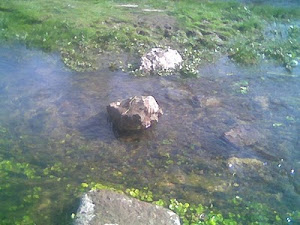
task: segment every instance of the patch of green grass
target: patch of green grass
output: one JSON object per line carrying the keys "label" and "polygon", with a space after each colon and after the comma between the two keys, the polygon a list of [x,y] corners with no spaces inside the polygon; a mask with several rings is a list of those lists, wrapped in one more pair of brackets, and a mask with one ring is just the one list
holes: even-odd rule
{"label": "patch of green grass", "polygon": [[0,22],[0,26],[2,30],[0,33],[0,38],[13,42],[16,41],[23,43],[30,47],[37,47],[49,51],[60,51],[66,64],[72,68],[79,70],[94,69],[96,62],[96,57],[99,53],[99,49],[104,49],[108,46],[112,46],[117,37],[122,45],[127,41],[123,39],[128,37],[128,33],[121,31],[116,34],[119,28],[111,24],[130,21],[130,16],[126,16],[117,8],[112,6],[111,3],[107,3],[92,1],[88,2],[71,0],[67,1],[44,1],[34,0],[32,1],[2,1],[0,7],[5,7],[11,9],[1,13]]}
{"label": "patch of green grass", "polygon": [[[203,52],[197,56],[200,61],[205,61],[208,55],[216,55],[229,52],[236,62],[253,64],[259,61],[261,54],[288,64],[285,57],[278,56],[278,42],[271,42],[262,38],[264,26],[273,21],[286,21],[290,19],[300,18],[299,9],[280,8],[272,6],[246,6],[233,1],[211,1],[205,0],[200,2],[188,0],[184,1],[165,1],[151,0],[135,1],[129,0],[125,1],[71,0],[62,1],[58,0],[47,1],[35,0],[28,1],[12,0],[2,0],[0,4],[0,39],[9,42],[20,42],[25,44],[29,47],[41,48],[47,51],[57,51],[61,53],[64,63],[71,68],[79,71],[94,70],[99,67],[99,58],[106,52],[128,52],[138,57],[152,47],[156,47],[160,44],[177,48],[181,53],[185,50]],[[161,25],[157,24],[159,19],[151,23],[151,18],[163,18],[159,21],[165,21],[164,15],[175,20],[171,30],[164,30],[164,25],[168,25],[168,21]],[[298,55],[298,47],[296,42],[287,42],[280,45],[293,55]],[[117,7],[121,3],[139,4],[138,8],[133,9]],[[162,9],[166,11],[157,13],[142,12],[143,8]],[[289,35],[296,40],[297,33],[293,31],[294,35]],[[182,73],[187,74],[188,70]],[[192,60],[187,58],[187,62]]]}
{"label": "patch of green grass", "polygon": [[257,5],[255,6],[251,6],[250,8],[253,12],[254,13],[261,16],[262,18],[269,19],[292,19],[294,18],[299,19],[300,17],[300,11],[299,9],[300,7],[294,7],[290,8],[273,6],[269,5]]}
{"label": "patch of green grass", "polygon": [[239,63],[251,64],[255,64],[260,61],[264,58],[272,59],[284,65],[287,69],[291,70],[300,54],[300,40],[299,27],[295,26],[291,26],[291,28],[287,28],[288,30],[288,35],[287,39],[271,40],[261,34],[255,34],[251,37],[243,36],[238,36],[235,40],[231,45],[229,49],[229,56],[235,61]]}
{"label": "patch of green grass", "polygon": [[229,50],[229,55],[234,61],[238,63],[251,64],[255,64],[259,61],[261,56],[257,49],[259,43],[254,40],[242,39],[240,39],[233,43]]}

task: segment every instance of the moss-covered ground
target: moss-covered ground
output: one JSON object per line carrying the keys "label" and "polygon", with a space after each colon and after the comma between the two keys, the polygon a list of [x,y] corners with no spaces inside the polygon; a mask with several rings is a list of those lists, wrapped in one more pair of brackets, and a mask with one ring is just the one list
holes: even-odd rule
{"label": "moss-covered ground", "polygon": [[[290,70],[293,62],[300,54],[299,27],[293,25],[293,21],[300,18],[300,8],[279,8],[275,6],[247,6],[233,1],[159,1],[155,0],[133,1],[68,0],[64,1],[56,0],[47,1],[37,0],[24,1],[18,0],[2,0],[0,4],[0,39],[11,43],[20,42],[32,47],[42,48],[46,51],[59,51],[65,64],[72,69],[80,71],[93,70],[99,68],[100,62],[105,54],[113,52],[117,55],[122,51],[136,59],[147,50],[160,45],[174,47],[184,54],[186,61],[185,65],[195,67],[220,53],[227,54],[236,62],[251,64],[256,63],[263,58],[269,58],[276,59]],[[274,23],[287,24],[287,35],[285,39],[275,39],[265,34],[266,28]],[[120,67],[120,62],[115,59],[107,63],[106,67],[116,68]],[[125,3],[130,4],[138,4],[138,7],[131,8],[118,6]],[[183,73],[189,76],[189,68],[183,68]],[[147,9],[160,9],[160,12],[143,11]],[[271,32],[281,32],[275,29]],[[136,62],[125,62],[131,64]]]}

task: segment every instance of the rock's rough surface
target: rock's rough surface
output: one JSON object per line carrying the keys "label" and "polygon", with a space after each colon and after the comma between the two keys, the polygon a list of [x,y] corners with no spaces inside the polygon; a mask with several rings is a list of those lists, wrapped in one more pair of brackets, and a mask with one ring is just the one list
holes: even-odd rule
{"label": "rock's rough surface", "polygon": [[110,117],[114,125],[121,131],[134,131],[138,130],[145,129],[158,122],[158,119],[163,113],[161,109],[153,96],[137,96],[121,101],[114,102],[107,106],[107,110]]}
{"label": "rock's rough surface", "polygon": [[[81,201],[81,204],[78,210],[74,224],[77,225],[124,225],[180,225],[180,221],[178,216],[176,214],[169,210],[159,206],[144,202],[138,200],[116,192],[105,190],[101,190],[99,191],[91,191],[84,195]],[[89,207],[91,201],[94,207]],[[88,200],[88,204],[84,202]]]}
{"label": "rock's rough surface", "polygon": [[145,73],[153,73],[161,71],[171,71],[173,70],[182,63],[182,58],[178,51],[170,49],[170,48],[166,49],[158,48],[152,48],[151,51],[142,57],[141,62],[140,70]]}

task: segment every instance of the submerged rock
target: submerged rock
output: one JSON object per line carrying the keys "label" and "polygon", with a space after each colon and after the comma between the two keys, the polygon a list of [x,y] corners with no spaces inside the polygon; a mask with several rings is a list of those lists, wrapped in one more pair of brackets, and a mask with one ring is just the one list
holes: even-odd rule
{"label": "submerged rock", "polygon": [[126,195],[107,190],[100,190],[96,191],[91,191],[87,193],[82,197],[80,206],[79,207],[74,224],[77,225],[106,225],[110,224],[119,225],[180,225],[179,217],[173,212],[167,209],[126,196]]}
{"label": "submerged rock", "polygon": [[259,160],[254,158],[244,158],[232,157],[228,159],[228,165],[229,169],[239,177],[244,180],[250,180],[254,178],[260,178],[266,181],[271,181],[274,179],[268,168],[268,167],[265,166],[266,164]]}
{"label": "submerged rock", "polygon": [[205,97],[207,98],[203,98],[201,102],[202,102],[202,104],[206,107],[217,107],[221,105],[221,100],[219,98],[215,97]]}
{"label": "submerged rock", "polygon": [[224,138],[231,143],[235,145],[240,147],[253,145],[254,144],[261,140],[262,140],[263,136],[254,128],[248,125],[240,125],[230,130],[224,134]]}
{"label": "submerged rock", "polygon": [[170,71],[174,70],[181,64],[183,60],[181,56],[178,52],[178,51],[170,49],[170,48],[166,49],[158,48],[152,48],[151,51],[142,57],[141,62],[140,70],[145,73],[154,73],[162,71]]}
{"label": "submerged rock", "polygon": [[255,101],[259,103],[263,110],[268,110],[269,108],[269,98],[266,96],[258,96],[254,98]]}
{"label": "submerged rock", "polygon": [[238,167],[247,167],[248,170],[259,170],[263,168],[263,162],[257,159],[253,158],[242,158],[232,157],[228,159],[228,163],[230,166],[230,168],[235,169]]}
{"label": "submerged rock", "polygon": [[158,122],[158,118],[163,114],[162,110],[157,103],[153,96],[137,96],[121,101],[114,102],[107,106],[107,110],[110,117],[113,123],[119,131],[134,131],[148,128],[153,124]]}
{"label": "submerged rock", "polygon": [[175,88],[169,88],[167,89],[166,98],[168,98],[170,100],[180,102],[184,100],[186,100],[192,98],[192,93],[186,90]]}

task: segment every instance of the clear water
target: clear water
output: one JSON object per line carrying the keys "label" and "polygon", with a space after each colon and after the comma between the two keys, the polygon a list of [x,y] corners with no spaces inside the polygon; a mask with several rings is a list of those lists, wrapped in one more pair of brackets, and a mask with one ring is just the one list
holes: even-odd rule
{"label": "clear water", "polygon": [[[21,46],[0,48],[0,157],[2,163],[8,160],[15,164],[11,167],[0,165],[1,190],[0,195],[0,220],[8,224],[12,221],[17,221],[25,215],[32,217],[37,224],[69,224],[71,213],[76,211],[79,186],[83,183],[97,182],[105,184],[112,184],[125,188],[140,188],[147,187],[157,195],[176,198],[186,201],[208,205],[213,204],[216,208],[226,212],[232,210],[228,206],[230,200],[238,196],[248,201],[263,203],[285,216],[287,212],[299,210],[300,202],[300,128],[299,124],[300,106],[300,70],[298,66],[292,73],[286,72],[284,68],[271,64],[264,64],[253,68],[241,67],[233,64],[225,57],[212,64],[200,69],[200,79],[183,79],[176,77],[134,77],[125,73],[105,70],[91,73],[77,73],[66,70],[56,54],[50,55],[34,50],[29,50]],[[107,118],[106,105],[113,101],[135,95],[153,95],[165,111],[157,126],[139,135],[119,136],[115,134]],[[224,139],[224,133],[239,125],[245,125],[254,129],[254,134],[249,133],[249,139],[255,140],[253,144],[236,146]],[[27,175],[25,164],[34,169],[33,176]]]}

